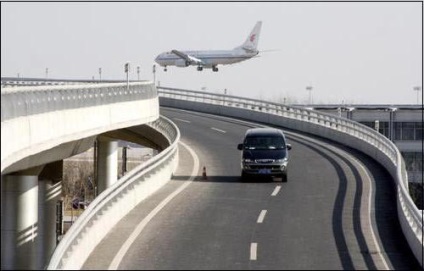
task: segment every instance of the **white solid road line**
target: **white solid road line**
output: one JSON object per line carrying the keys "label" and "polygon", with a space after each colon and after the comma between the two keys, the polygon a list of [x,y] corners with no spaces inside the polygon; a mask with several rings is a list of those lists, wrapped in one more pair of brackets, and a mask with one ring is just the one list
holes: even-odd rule
{"label": "white solid road line", "polygon": [[192,156],[194,161],[193,169],[189,179],[175,191],[166,198],[143,219],[137,226],[122,246],[118,252],[115,256],[108,268],[108,270],[117,270],[120,263],[127,252],[136,239],[140,234],[145,227],[155,216],[157,214],[176,196],[181,192],[189,185],[193,182],[194,178],[196,177],[199,170],[199,159],[195,152],[186,144],[180,141],[179,143],[187,149]]}
{"label": "white solid road line", "polygon": [[174,118],[174,120],[187,123],[191,123],[192,122],[187,120],[176,118]]}
{"label": "white solid road line", "polygon": [[257,260],[257,243],[251,243],[250,250],[250,260]]}
{"label": "white solid road line", "polygon": [[211,127],[211,129],[222,133],[226,133],[226,131],[213,127]]}
{"label": "white solid road line", "polygon": [[272,196],[276,196],[279,192],[281,188],[281,186],[276,186],[274,190],[271,195]]}
{"label": "white solid road line", "polygon": [[257,223],[262,223],[264,220],[265,216],[267,212],[267,210],[262,210],[258,218]]}

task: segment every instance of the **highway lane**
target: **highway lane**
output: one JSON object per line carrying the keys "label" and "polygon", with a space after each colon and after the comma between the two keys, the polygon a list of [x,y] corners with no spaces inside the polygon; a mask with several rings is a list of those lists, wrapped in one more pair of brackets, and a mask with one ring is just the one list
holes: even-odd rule
{"label": "highway lane", "polygon": [[[280,183],[279,179],[271,180],[258,179],[248,182],[240,182],[240,152],[235,148],[251,124],[200,114],[162,108],[160,113],[170,118],[180,127],[183,143],[180,148],[180,166],[173,179],[159,191],[143,202],[120,223],[96,249],[85,264],[84,269],[149,269],[385,269],[416,269],[418,266],[403,238],[396,220],[395,200],[388,174],[374,162],[360,154],[344,148],[337,148],[327,141],[286,131],[289,143],[293,145],[290,155],[288,183]],[[179,189],[179,193],[169,200],[132,240],[125,253],[119,256],[119,251],[140,223],[153,212],[156,207]],[[207,179],[202,178],[202,167],[206,167]],[[193,170],[197,171],[196,178],[191,177]],[[374,201],[374,193],[378,195]]]}

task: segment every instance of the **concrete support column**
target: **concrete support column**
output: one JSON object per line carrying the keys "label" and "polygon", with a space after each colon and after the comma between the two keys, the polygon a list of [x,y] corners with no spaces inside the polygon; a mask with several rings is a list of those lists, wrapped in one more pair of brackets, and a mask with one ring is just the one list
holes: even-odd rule
{"label": "concrete support column", "polygon": [[394,141],[395,135],[395,129],[394,124],[395,120],[396,108],[391,108],[389,112],[389,139],[392,141]]}
{"label": "concrete support column", "polygon": [[99,137],[98,141],[97,170],[97,180],[98,192],[99,194],[105,190],[117,181],[118,171],[118,141],[110,139],[106,137]]}
{"label": "concrete support column", "polygon": [[353,110],[352,109],[348,109],[347,114],[347,119],[352,120],[353,118]]}
{"label": "concrete support column", "polygon": [[62,187],[62,182],[53,182],[52,180],[40,179],[39,182],[39,190],[38,213],[39,223],[38,250],[37,269],[44,269],[55,249],[57,244],[56,227],[56,202],[61,199]]}
{"label": "concrete support column", "polygon": [[38,174],[26,175],[20,174],[2,176],[1,215],[1,269],[37,269],[37,248],[36,241],[38,233]]}

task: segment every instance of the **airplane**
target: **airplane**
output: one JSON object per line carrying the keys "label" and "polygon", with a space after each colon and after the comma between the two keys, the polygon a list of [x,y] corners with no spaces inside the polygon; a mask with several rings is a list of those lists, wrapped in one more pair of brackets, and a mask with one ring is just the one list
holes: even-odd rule
{"label": "airplane", "polygon": [[227,65],[247,60],[258,55],[259,52],[257,48],[262,22],[258,21],[249,35],[243,44],[231,50],[218,50],[196,51],[187,51],[173,50],[159,54],[155,59],[156,63],[164,67],[164,71],[167,71],[167,66],[175,66],[180,67],[197,66],[197,70],[201,71],[205,68],[210,68],[215,72],[219,71],[217,65]]}

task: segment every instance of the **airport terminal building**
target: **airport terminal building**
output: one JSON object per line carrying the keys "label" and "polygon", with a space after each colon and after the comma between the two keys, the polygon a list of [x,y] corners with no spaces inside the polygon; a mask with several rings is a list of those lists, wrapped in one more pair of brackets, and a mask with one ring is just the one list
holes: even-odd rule
{"label": "airport terminal building", "polygon": [[356,121],[377,130],[391,140],[398,148],[401,152],[405,161],[408,173],[409,182],[417,183],[421,183],[423,179],[423,105],[313,105],[312,108],[319,111],[337,115]]}

